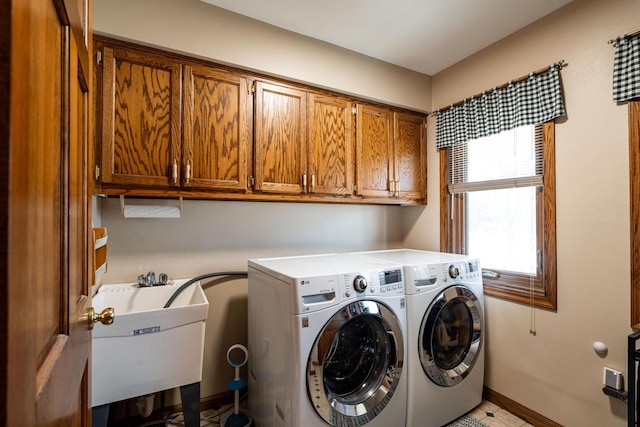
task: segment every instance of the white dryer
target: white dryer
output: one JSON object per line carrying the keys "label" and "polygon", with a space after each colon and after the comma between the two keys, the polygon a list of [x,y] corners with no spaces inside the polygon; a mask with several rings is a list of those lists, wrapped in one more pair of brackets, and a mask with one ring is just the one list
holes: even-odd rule
{"label": "white dryer", "polygon": [[356,426],[379,427],[404,426],[406,421],[407,376],[405,370],[406,340],[406,313],[402,265],[391,263],[329,254],[325,255],[249,260],[248,326],[249,364],[249,408],[257,427],[301,427]]}
{"label": "white dryer", "polygon": [[404,266],[405,289],[407,297],[408,375],[407,427],[440,427],[461,416],[481,403],[484,378],[484,303],[480,262],[463,255],[405,249],[384,251],[363,252],[352,255],[366,258],[398,263]]}

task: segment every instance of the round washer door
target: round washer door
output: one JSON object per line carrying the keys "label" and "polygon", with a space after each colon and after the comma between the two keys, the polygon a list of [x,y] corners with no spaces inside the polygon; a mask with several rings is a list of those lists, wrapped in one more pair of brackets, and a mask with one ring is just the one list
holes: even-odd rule
{"label": "round washer door", "polygon": [[453,386],[461,382],[469,373],[473,367],[478,357],[482,339],[481,308],[478,300],[474,293],[467,287],[463,285],[454,285],[443,290],[433,301],[424,316],[421,325],[419,335],[419,356],[425,374],[436,384],[445,387]]}
{"label": "round washer door", "polygon": [[383,304],[372,301],[360,301],[349,304],[335,313],[322,329],[313,346],[307,365],[307,389],[310,400],[316,411],[331,426],[357,426],[366,424],[378,415],[389,402],[398,385],[403,365],[403,341],[402,332],[397,318],[390,309]]}

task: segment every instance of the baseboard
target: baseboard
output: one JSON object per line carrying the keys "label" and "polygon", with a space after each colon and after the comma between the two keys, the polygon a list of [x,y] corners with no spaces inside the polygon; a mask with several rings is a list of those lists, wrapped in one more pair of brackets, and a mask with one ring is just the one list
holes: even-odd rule
{"label": "baseboard", "polygon": [[537,427],[563,427],[562,425],[516,402],[497,392],[496,392],[485,386],[483,389],[483,398],[495,404],[533,425]]}

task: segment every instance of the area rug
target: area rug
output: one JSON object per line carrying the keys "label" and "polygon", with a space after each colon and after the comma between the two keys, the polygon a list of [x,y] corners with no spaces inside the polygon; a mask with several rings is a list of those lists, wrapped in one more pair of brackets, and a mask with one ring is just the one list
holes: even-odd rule
{"label": "area rug", "polygon": [[491,427],[480,420],[469,414],[464,416],[457,419],[451,423],[446,425],[446,427]]}

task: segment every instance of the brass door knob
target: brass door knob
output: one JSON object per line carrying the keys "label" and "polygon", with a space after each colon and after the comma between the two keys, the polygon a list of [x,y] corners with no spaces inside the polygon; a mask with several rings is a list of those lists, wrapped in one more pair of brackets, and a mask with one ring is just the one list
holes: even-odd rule
{"label": "brass door knob", "polygon": [[95,323],[99,322],[105,325],[110,325],[113,323],[115,316],[115,309],[110,307],[103,309],[100,313],[96,313],[93,307],[90,307],[87,312],[87,313],[81,316],[80,320],[86,320],[89,330],[93,329]]}

